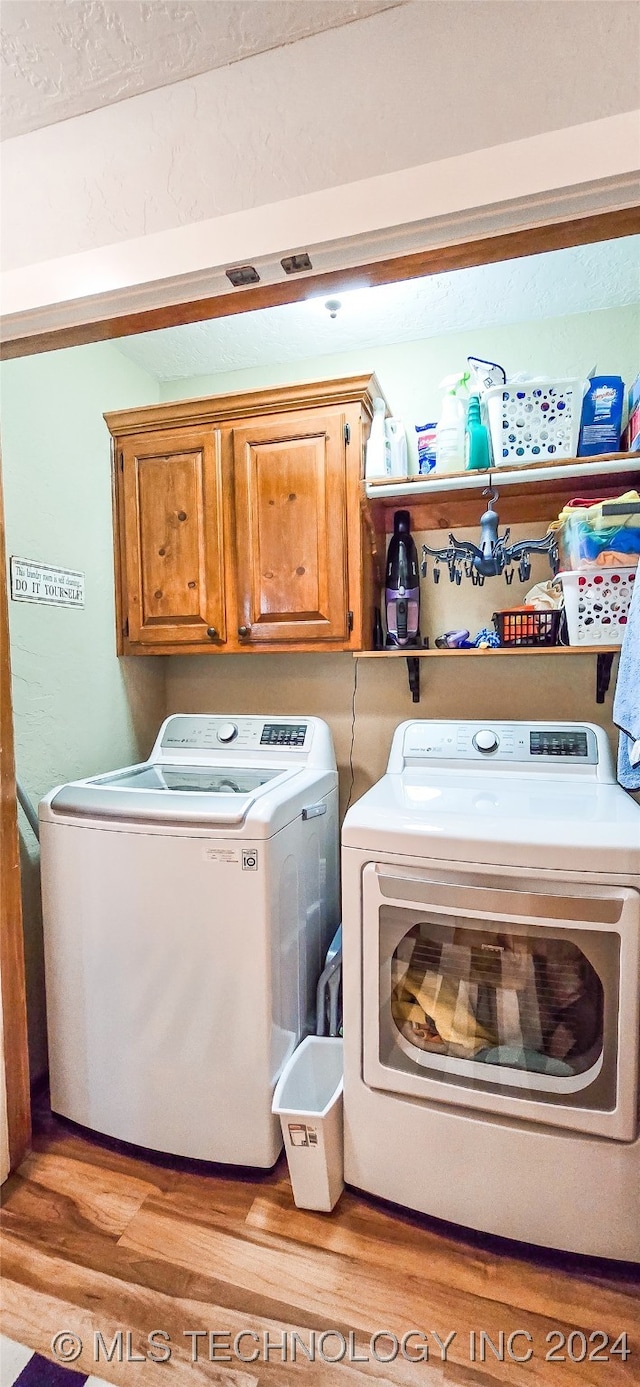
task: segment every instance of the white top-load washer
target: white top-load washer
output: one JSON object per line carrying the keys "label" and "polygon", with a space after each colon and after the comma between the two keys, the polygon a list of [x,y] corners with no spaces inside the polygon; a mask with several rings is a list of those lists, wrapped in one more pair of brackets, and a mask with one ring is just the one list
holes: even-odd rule
{"label": "white top-load washer", "polygon": [[603,1257],[640,1259],[640,1134],[638,1120],[640,937],[640,807],[617,785],[605,732],[594,725],[561,723],[418,721],[402,724],[395,733],[386,775],[348,811],[343,828],[343,899],[345,1176],[352,1185],[426,1214],[502,1236]]}
{"label": "white top-load washer", "polygon": [[40,808],[46,983],[52,1110],[95,1131],[148,1149],[216,1162],[270,1167],[281,1147],[279,1123],[270,1111],[275,1081],[294,1047],[313,1024],[316,982],[339,915],[337,771],[329,728],[317,718],[175,715],[164,721],[148,762],[59,787],[44,798]]}

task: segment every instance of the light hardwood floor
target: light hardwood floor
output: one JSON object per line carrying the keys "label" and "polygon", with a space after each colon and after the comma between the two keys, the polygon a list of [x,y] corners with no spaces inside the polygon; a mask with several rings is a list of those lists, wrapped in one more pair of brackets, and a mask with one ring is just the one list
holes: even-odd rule
{"label": "light hardwood floor", "polygon": [[[532,1252],[449,1231],[347,1191],[332,1217],[295,1210],[284,1162],[264,1178],[201,1172],[141,1160],[83,1136],[41,1110],[36,1125],[33,1151],[4,1188],[2,1332],[50,1358],[52,1336],[64,1329],[81,1336],[85,1349],[73,1367],[127,1387],[202,1387],[213,1382],[221,1387],[306,1387],[386,1387],[475,1387],[604,1384],[608,1387],[640,1382],[640,1303],[635,1270]],[[546,1336],[557,1327],[566,1336],[578,1330],[570,1344],[576,1357],[581,1353],[580,1332],[604,1331],[611,1345],[626,1330],[633,1354],[624,1363],[618,1353],[604,1361],[565,1362],[545,1362]],[[198,1363],[191,1362],[192,1330],[216,1331],[231,1338],[245,1330],[257,1335],[260,1358],[256,1363],[209,1361],[209,1340],[197,1339]],[[385,1329],[400,1337],[413,1329],[426,1332],[430,1361],[378,1363],[370,1350],[370,1336]],[[479,1334],[484,1329],[498,1346],[500,1332],[526,1331],[532,1337],[512,1340],[514,1354],[532,1348],[529,1362],[498,1361],[488,1346],[481,1362]],[[323,1360],[318,1350],[322,1332],[333,1329],[344,1337],[348,1356],[338,1365]],[[170,1336],[170,1362],[129,1361],[149,1350],[147,1335],[161,1328]],[[298,1343],[296,1362],[284,1362],[278,1345],[284,1330],[308,1347],[315,1330],[317,1360],[310,1364]],[[94,1331],[101,1331],[108,1346],[121,1329],[123,1362],[95,1360]],[[326,1360],[338,1355],[341,1342],[335,1335],[321,1342]],[[443,1340],[455,1330],[444,1364],[433,1331]],[[245,1359],[257,1348],[255,1337],[239,1342]],[[264,1331],[271,1333],[270,1361],[265,1362]],[[471,1362],[470,1333],[476,1331],[476,1361]],[[377,1343],[380,1356],[391,1351],[389,1339]],[[229,1338],[216,1340],[216,1353],[225,1352]],[[406,1351],[415,1355],[420,1341],[411,1338]],[[597,1352],[599,1340],[590,1342],[586,1351]]]}

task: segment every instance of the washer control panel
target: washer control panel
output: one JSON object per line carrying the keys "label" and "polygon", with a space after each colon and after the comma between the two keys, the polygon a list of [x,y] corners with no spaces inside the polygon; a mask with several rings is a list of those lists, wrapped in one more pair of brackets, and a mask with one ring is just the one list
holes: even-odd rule
{"label": "washer control panel", "polygon": [[278,722],[264,724],[260,740],[260,746],[303,747],[307,730],[306,723],[294,724]]}
{"label": "washer control panel", "polygon": [[425,720],[406,724],[403,730],[402,756],[405,763],[433,763],[437,761],[527,763],[534,769],[553,762],[555,766],[560,758],[571,768],[598,765],[598,742],[594,729],[587,725],[508,722],[485,723],[467,722],[444,722]]}
{"label": "washer control panel", "polygon": [[238,717],[234,718],[197,715],[175,715],[169,719],[162,735],[161,748],[166,752],[210,751],[268,749],[308,749],[312,735],[312,727],[307,723],[292,719],[265,719],[261,717]]}

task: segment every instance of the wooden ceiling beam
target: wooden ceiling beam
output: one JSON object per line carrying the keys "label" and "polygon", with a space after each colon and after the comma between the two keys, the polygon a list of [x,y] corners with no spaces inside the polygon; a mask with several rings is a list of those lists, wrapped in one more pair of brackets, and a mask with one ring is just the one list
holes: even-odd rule
{"label": "wooden ceiling beam", "polygon": [[468,240],[457,244],[420,251],[321,274],[309,274],[272,284],[263,284],[213,296],[146,309],[9,340],[0,345],[0,359],[10,359],[153,331],[301,301],[313,293],[336,293],[361,286],[370,287],[499,262],[640,233],[640,205]]}

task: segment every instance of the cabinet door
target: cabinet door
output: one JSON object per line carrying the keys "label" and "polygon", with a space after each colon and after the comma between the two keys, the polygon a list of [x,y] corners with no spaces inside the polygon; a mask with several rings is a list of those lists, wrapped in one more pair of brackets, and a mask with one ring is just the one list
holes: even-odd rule
{"label": "cabinet door", "polygon": [[236,519],[237,604],[240,639],[249,642],[310,642],[347,639],[349,628],[347,608],[346,499],[344,414],[315,412],[304,415],[263,418],[233,431]]}
{"label": "cabinet door", "polygon": [[223,576],[223,541],[220,476],[220,435],[213,429],[182,429],[135,435],[118,444],[121,490],[121,521],[124,543],[121,547],[123,570],[123,614],[128,621],[128,642],[151,646],[200,643],[213,646],[217,640],[225,640]]}

